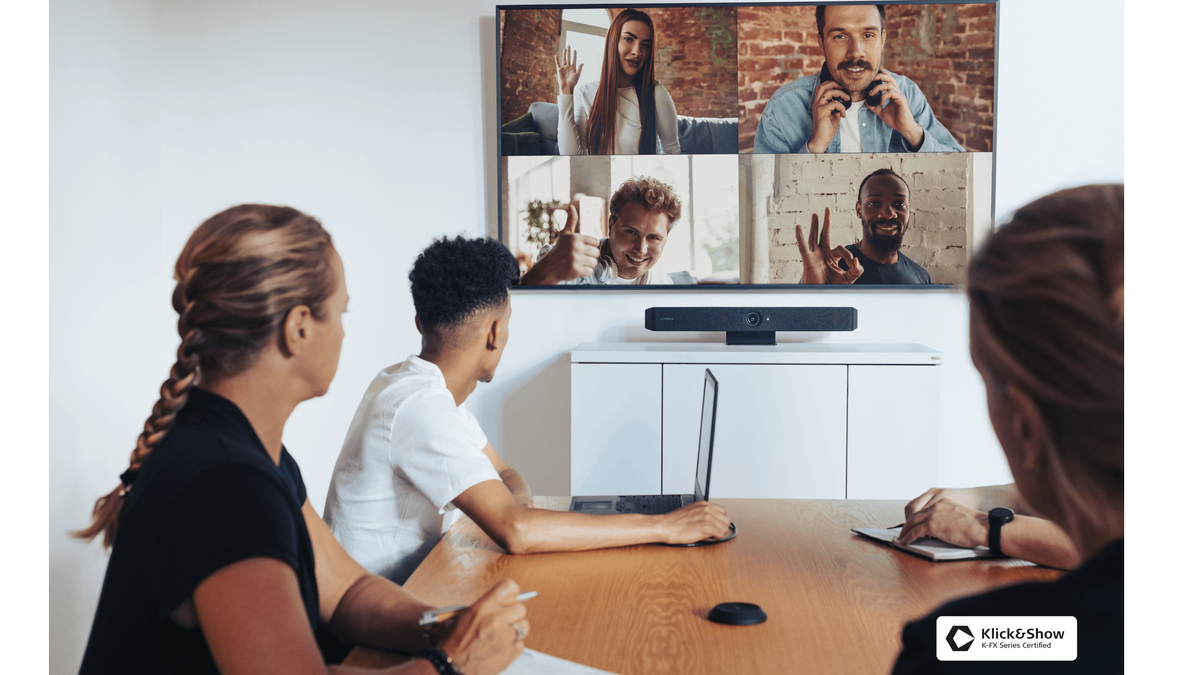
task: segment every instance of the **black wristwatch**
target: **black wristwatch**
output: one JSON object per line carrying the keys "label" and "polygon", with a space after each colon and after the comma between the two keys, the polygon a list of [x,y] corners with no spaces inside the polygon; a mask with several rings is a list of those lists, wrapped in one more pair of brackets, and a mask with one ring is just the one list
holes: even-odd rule
{"label": "black wristwatch", "polygon": [[415,658],[428,660],[432,664],[439,675],[463,675],[462,672],[447,654],[443,650],[436,647],[429,647],[415,654]]}
{"label": "black wristwatch", "polygon": [[989,549],[992,554],[996,556],[1003,556],[1001,549],[1001,530],[1003,525],[1014,520],[1015,514],[1011,509],[1004,507],[992,508],[988,513],[989,527]]}

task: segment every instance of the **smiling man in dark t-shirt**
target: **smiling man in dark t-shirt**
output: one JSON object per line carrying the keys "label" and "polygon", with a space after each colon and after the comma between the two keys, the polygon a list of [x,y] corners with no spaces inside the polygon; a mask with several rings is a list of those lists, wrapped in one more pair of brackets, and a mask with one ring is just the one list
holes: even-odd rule
{"label": "smiling man in dark t-shirt", "polygon": [[814,214],[806,245],[802,224],[796,224],[796,234],[803,265],[801,284],[931,284],[931,277],[925,269],[899,251],[910,217],[909,189],[903,178],[889,168],[870,173],[860,184],[855,210],[862,223],[862,239],[857,243],[831,249],[829,239],[831,212],[825,208],[823,225],[818,239],[818,216]]}

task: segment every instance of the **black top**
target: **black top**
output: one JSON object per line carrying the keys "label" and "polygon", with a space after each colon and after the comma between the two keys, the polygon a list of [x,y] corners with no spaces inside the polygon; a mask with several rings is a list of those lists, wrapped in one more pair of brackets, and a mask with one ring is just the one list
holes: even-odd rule
{"label": "black top", "polygon": [[[931,277],[925,269],[900,252],[898,262],[894,264],[881,264],[864,255],[856,244],[851,244],[846,247],[864,268],[864,272],[854,283],[859,284],[931,284]],[[845,266],[845,262],[841,261],[841,265]]]}
{"label": "black top", "polygon": [[295,570],[309,622],[315,629],[319,624],[319,606],[313,552],[301,509],[307,493],[298,467],[285,448],[276,467],[247,419],[232,401],[194,387],[169,432],[147,458],[128,496],[110,559],[80,673],[218,673],[200,629],[180,628],[168,618],[169,613],[190,597],[199,583],[220,568],[251,557],[271,557],[284,561]]}
{"label": "black top", "polygon": [[[1075,571],[1052,583],[1028,583],[1011,586],[946,604],[922,619],[907,625],[903,632],[903,649],[894,667],[893,675],[936,673],[1099,673],[1122,672],[1124,660],[1124,589],[1123,540],[1117,540]],[[944,638],[935,633],[937,616],[1072,616],[1076,618],[1078,631],[1077,656],[1076,661],[1006,662],[939,662],[936,654],[937,640]]]}

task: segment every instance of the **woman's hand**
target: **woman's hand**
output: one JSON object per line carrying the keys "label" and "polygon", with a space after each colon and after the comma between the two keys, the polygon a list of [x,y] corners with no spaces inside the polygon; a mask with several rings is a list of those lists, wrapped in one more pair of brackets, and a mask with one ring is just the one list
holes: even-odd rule
{"label": "woman's hand", "polygon": [[989,529],[987,513],[964,506],[947,498],[941,498],[920,509],[908,517],[896,542],[907,545],[922,537],[933,537],[951,544],[968,548],[987,545]]}
{"label": "woman's hand", "polygon": [[572,95],[575,87],[579,81],[583,64],[576,65],[577,53],[568,47],[564,47],[561,58],[556,53],[555,62],[560,94]]}
{"label": "woman's hand", "polygon": [[498,583],[475,603],[455,616],[452,632],[439,646],[466,675],[497,675],[519,656],[525,648],[523,640],[530,630],[530,624],[525,620],[526,607],[516,599],[520,589],[516,582],[506,578]]}
{"label": "woman's hand", "polygon": [[908,503],[905,507],[905,520],[911,519],[914,514],[923,509],[928,505],[943,499],[951,501],[974,510],[980,510],[980,500],[978,490],[974,489],[932,488]]}

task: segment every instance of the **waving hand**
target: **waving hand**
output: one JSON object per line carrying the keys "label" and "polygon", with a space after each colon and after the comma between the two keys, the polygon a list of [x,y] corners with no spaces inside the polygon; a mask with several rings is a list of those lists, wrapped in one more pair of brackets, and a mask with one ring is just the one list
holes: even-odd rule
{"label": "waving hand", "polygon": [[577,57],[577,52],[569,47],[564,47],[561,58],[556,53],[555,62],[560,94],[571,95],[580,78],[583,64],[576,65]]}

